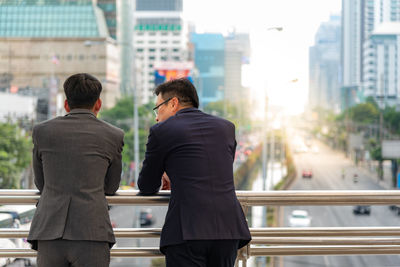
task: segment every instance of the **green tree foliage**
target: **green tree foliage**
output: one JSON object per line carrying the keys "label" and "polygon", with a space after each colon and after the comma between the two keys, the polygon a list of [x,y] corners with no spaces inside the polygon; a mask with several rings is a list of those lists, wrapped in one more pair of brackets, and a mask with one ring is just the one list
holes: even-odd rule
{"label": "green tree foliage", "polygon": [[16,125],[9,123],[0,123],[0,188],[5,189],[14,188],[18,188],[20,176],[21,172],[30,164],[31,158],[31,153],[32,145],[30,140]]}
{"label": "green tree foliage", "polygon": [[362,103],[350,108],[348,111],[349,119],[356,122],[363,123],[374,123],[378,121],[380,113],[378,109],[374,104],[370,102],[365,102],[367,103]]}
{"label": "green tree foliage", "polygon": [[233,122],[237,128],[241,128],[246,129],[251,127],[250,122],[251,124],[249,105],[244,102],[237,105],[234,105],[228,101],[220,100],[222,101],[218,101],[209,103],[203,108],[204,112],[217,116],[222,117]]}
{"label": "green tree foliage", "polygon": [[[104,120],[124,130],[125,133],[123,155],[124,171],[127,171],[130,163],[134,161],[134,150],[133,145],[134,141],[133,118],[133,110],[134,106],[132,97],[127,97],[120,99],[114,107],[110,109],[102,111],[101,112],[99,117]],[[138,108],[139,123],[139,158],[143,160],[144,156],[149,128],[155,123],[155,117],[152,109],[154,106],[153,102],[148,104],[143,105]]]}

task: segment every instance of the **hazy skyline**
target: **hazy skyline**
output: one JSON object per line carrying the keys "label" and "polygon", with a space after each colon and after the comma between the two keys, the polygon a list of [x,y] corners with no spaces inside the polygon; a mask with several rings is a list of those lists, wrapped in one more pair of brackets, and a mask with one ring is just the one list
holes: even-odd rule
{"label": "hazy skyline", "polygon": [[[282,0],[278,1],[242,0],[206,0],[200,1],[184,0],[184,13],[185,19],[194,23],[198,32],[219,32],[225,34],[234,28],[239,32],[250,32],[252,51],[251,64],[246,72],[249,77],[244,77],[254,94],[260,96],[267,90],[271,104],[282,105],[288,108],[291,113],[298,113],[302,111],[308,98],[308,48],[314,44],[314,38],[318,28],[321,23],[329,20],[330,15],[340,15],[341,5],[341,0]],[[285,29],[280,32],[266,29],[279,26]],[[290,83],[294,79],[298,79],[297,83]]]}

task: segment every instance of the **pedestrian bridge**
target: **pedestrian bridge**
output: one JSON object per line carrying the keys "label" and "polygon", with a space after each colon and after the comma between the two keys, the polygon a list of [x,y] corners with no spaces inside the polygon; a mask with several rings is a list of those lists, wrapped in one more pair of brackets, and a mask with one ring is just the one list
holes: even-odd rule
{"label": "pedestrian bridge", "polygon": [[[242,261],[242,266],[246,266],[246,262],[249,257],[258,256],[322,255],[351,255],[374,254],[400,254],[400,227],[314,227],[304,228],[282,227],[270,227],[266,228],[250,228],[253,239],[250,245],[241,249],[238,254],[238,262]],[[238,198],[245,212],[251,206],[290,206],[307,205],[311,206],[322,205],[389,205],[400,204],[400,191],[395,190],[333,191],[237,191]],[[118,191],[115,196],[108,196],[107,199],[110,205],[152,205],[159,206],[168,204],[169,198],[169,191],[165,191],[153,196],[139,196],[136,190]],[[0,190],[0,204],[36,204],[40,196],[37,190]],[[130,247],[128,248],[112,248],[110,257],[163,257],[157,247]],[[116,238],[155,238],[160,237],[161,228],[114,228]],[[27,258],[36,256],[36,251],[22,248],[10,249],[2,248],[0,252],[0,257]],[[0,238],[26,238],[29,230],[0,228]]]}

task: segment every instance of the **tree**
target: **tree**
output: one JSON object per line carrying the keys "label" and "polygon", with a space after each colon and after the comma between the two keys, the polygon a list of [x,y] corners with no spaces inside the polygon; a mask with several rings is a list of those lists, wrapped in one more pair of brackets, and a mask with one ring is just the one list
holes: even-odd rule
{"label": "tree", "polygon": [[348,111],[349,119],[350,119],[355,122],[364,123],[374,123],[378,121],[379,117],[379,110],[373,103],[369,102],[365,103],[362,103],[350,108]]}
{"label": "tree", "polygon": [[[125,143],[122,155],[124,177],[126,177],[130,168],[130,164],[134,161],[134,152],[133,141],[134,137],[133,120],[133,110],[134,106],[132,97],[126,97],[121,99],[120,99],[114,107],[110,109],[102,111],[99,115],[100,118],[124,130],[125,134],[124,139],[124,143]],[[155,104],[149,103],[138,108],[139,124],[139,158],[143,160],[146,147],[148,133],[149,129],[155,122],[155,118],[152,109]]]}
{"label": "tree", "polygon": [[377,141],[376,140],[371,138],[368,142],[367,145],[367,147],[373,160],[377,160],[379,163],[377,170],[377,173],[380,180],[383,180],[383,159],[381,149],[381,145],[377,143]]}
{"label": "tree", "polygon": [[9,123],[0,123],[0,137],[1,135],[0,144],[0,188],[10,189],[19,188],[20,176],[21,172],[30,164],[31,160],[31,155],[32,145],[30,140],[16,125]]}

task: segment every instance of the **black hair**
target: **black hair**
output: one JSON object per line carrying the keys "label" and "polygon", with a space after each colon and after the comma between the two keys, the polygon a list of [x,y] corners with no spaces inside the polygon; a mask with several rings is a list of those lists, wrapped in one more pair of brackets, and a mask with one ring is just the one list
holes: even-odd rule
{"label": "black hair", "polygon": [[192,83],[186,78],[179,78],[181,79],[176,79],[160,84],[155,90],[155,94],[158,96],[160,93],[164,100],[173,97],[177,97],[179,101],[183,106],[187,103],[191,105],[196,108],[200,107],[199,106],[199,100],[198,95],[196,89]]}
{"label": "black hair", "polygon": [[93,76],[89,74],[85,73],[79,73],[71,76],[65,81],[63,86],[67,101],[70,109],[78,108],[82,108],[91,109],[99,98],[102,90],[102,86],[99,80]]}

